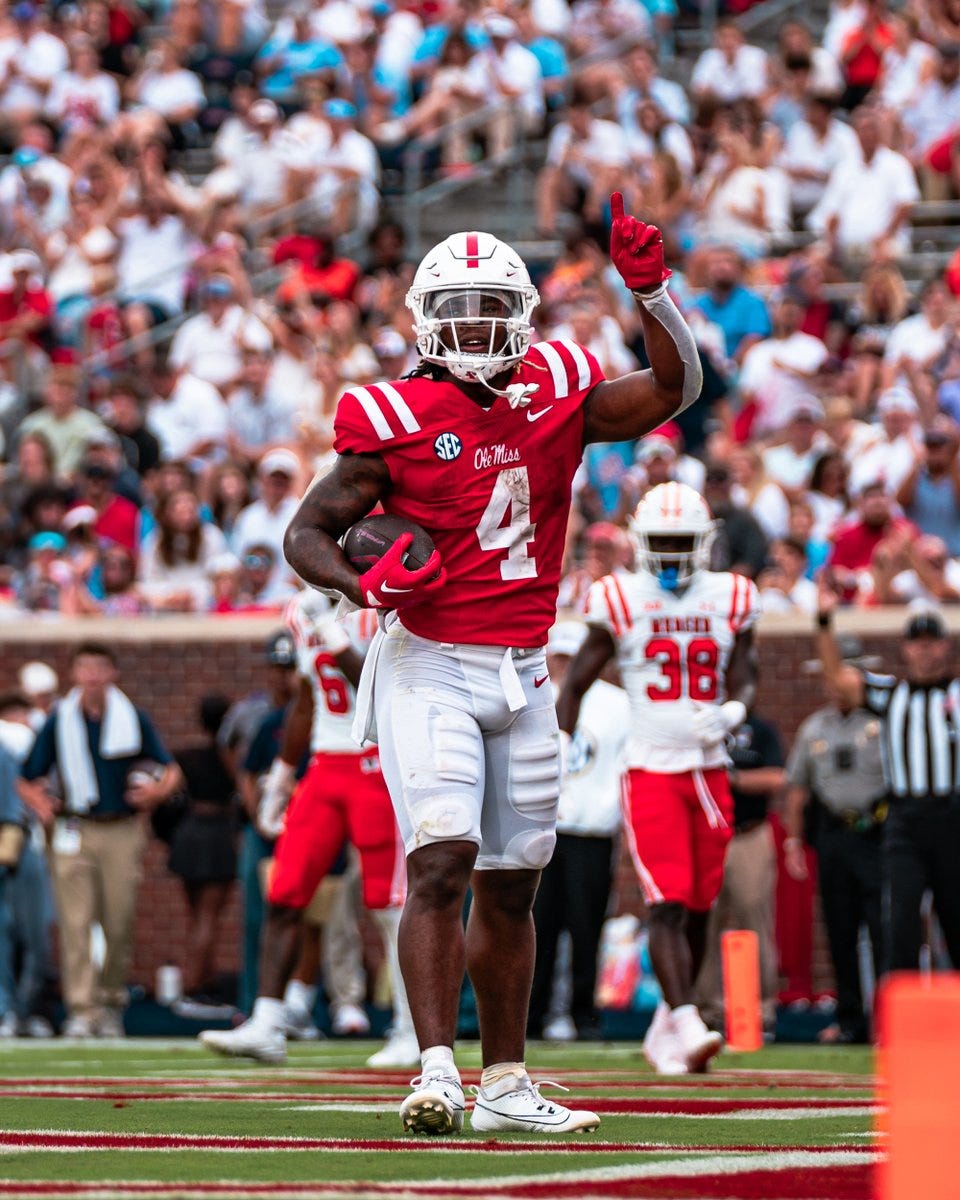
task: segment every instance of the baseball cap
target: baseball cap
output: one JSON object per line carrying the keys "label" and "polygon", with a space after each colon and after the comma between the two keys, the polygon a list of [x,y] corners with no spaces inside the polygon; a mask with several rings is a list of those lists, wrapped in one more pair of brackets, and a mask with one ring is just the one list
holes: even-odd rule
{"label": "baseball cap", "polygon": [[267,660],[269,664],[286,667],[296,666],[296,649],[293,637],[286,629],[274,634],[267,642]]}
{"label": "baseball cap", "polygon": [[36,15],[36,7],[31,3],[22,2],[16,4],[12,10],[12,15],[15,21],[28,21],[33,19]]}
{"label": "baseball cap", "polygon": [[903,640],[915,640],[923,638],[932,638],[939,639],[947,637],[947,629],[942,617],[937,610],[929,608],[919,609],[909,616],[903,630]]}
{"label": "baseball cap", "polygon": [[677,456],[675,449],[669,440],[665,437],[653,434],[647,437],[639,444],[635,453],[635,461],[639,463],[646,463],[656,458],[664,458],[674,462]]}
{"label": "baseball cap", "polygon": [[392,328],[388,327],[381,330],[375,337],[373,341],[373,350],[378,357],[401,357],[406,355],[408,349],[406,341],[400,333]]}
{"label": "baseball cap", "polygon": [[499,13],[492,13],[483,21],[483,28],[488,35],[495,38],[509,38],[515,36],[517,32],[517,26],[511,18]]}
{"label": "baseball cap", "polygon": [[39,150],[31,146],[23,146],[18,148],[12,153],[11,160],[16,167],[24,168],[29,167],[39,162],[42,156]]}
{"label": "baseball cap", "polygon": [[279,448],[270,451],[261,459],[258,470],[260,474],[267,475],[280,472],[294,479],[298,475],[300,468],[299,460],[293,452],[286,449]]}
{"label": "baseball cap", "polygon": [[792,421],[801,418],[805,418],[821,422],[824,418],[824,409],[818,398],[810,394],[799,396],[791,405],[789,412],[789,420]]}
{"label": "baseball cap", "polygon": [[239,559],[232,552],[227,551],[211,556],[206,565],[206,574],[210,577],[238,572],[242,565]]}
{"label": "baseball cap", "polygon": [[33,535],[28,542],[28,549],[40,551],[49,550],[59,553],[66,549],[66,539],[61,533],[54,531],[42,531]]}
{"label": "baseball cap", "polygon": [[546,650],[548,654],[566,655],[571,657],[576,654],[585,640],[588,632],[586,625],[578,621],[566,620],[556,623],[549,632]]}
{"label": "baseball cap", "polygon": [[355,105],[348,101],[340,98],[331,98],[324,103],[324,113],[329,117],[333,119],[351,120],[357,117],[357,109]]}
{"label": "baseball cap", "polygon": [[69,531],[81,526],[95,524],[98,515],[96,509],[91,505],[82,504],[70,509],[65,515],[61,523],[61,528],[65,531]]}
{"label": "baseball cap", "polygon": [[254,102],[248,110],[248,118],[255,123],[271,123],[280,120],[280,111],[274,102],[264,97]]}
{"label": "baseball cap", "polygon": [[8,256],[8,262],[11,272],[23,271],[34,272],[40,272],[43,268],[42,263],[38,255],[31,250],[23,248],[11,251]]}
{"label": "baseball cap", "polygon": [[57,673],[48,664],[41,661],[32,661],[25,664],[18,673],[18,681],[20,690],[28,699],[35,696],[58,691],[59,679]]}
{"label": "baseball cap", "polygon": [[912,392],[904,386],[894,386],[883,392],[879,398],[877,405],[877,413],[882,414],[894,412],[917,414],[919,410],[918,404]]}
{"label": "baseball cap", "polygon": [[224,298],[232,296],[234,292],[233,284],[231,280],[225,276],[213,276],[204,283],[202,289],[202,293],[204,297],[217,297]]}

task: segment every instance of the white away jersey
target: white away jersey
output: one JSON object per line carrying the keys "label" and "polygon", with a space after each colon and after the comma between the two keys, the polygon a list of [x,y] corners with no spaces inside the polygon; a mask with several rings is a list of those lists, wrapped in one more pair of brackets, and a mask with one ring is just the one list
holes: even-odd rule
{"label": "white away jersey", "polygon": [[[311,683],[314,703],[310,745],[311,752],[370,754],[360,748],[352,735],[356,696],[354,687],[339,669],[334,655],[326,650],[319,625],[334,618],[335,606],[324,594],[306,588],[291,599],[286,611],[285,621],[296,643],[298,673]],[[364,656],[377,629],[377,618],[374,609],[353,611],[342,618],[342,623],[358,653]]]}
{"label": "white away jersey", "polygon": [[663,773],[677,773],[725,765],[728,760],[723,744],[703,750],[693,735],[691,717],[703,705],[723,704],[725,697],[725,674],[737,634],[753,626],[759,611],[758,592],[752,581],[732,573],[698,572],[683,593],[668,592],[650,573],[618,571],[596,582],[589,591],[586,620],[607,630],[614,640],[621,677],[630,701],[633,728],[626,752],[627,766]]}

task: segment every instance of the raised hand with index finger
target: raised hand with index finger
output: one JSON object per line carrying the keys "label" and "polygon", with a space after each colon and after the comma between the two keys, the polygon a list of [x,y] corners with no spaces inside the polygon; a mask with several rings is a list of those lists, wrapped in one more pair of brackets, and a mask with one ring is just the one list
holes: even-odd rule
{"label": "raised hand with index finger", "polygon": [[611,215],[610,258],[631,291],[650,292],[659,289],[673,273],[664,266],[664,248],[661,232],[656,226],[646,224],[624,211],[623,197],[620,192],[614,192],[611,197]]}

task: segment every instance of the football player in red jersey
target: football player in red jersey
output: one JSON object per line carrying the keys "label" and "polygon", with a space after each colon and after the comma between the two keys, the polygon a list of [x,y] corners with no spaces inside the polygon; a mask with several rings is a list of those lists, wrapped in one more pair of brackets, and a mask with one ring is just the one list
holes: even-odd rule
{"label": "football player in red jersey", "polygon": [[[466,1102],[453,1055],[460,987],[466,967],[476,993],[484,1067],[470,1123],[478,1131],[560,1132],[596,1129],[598,1116],[542,1099],[523,1063],[526,1019],[534,960],[533,902],[541,869],[552,856],[560,776],[559,733],[543,651],[555,611],[572,482],[587,442],[637,439],[695,401],[703,380],[694,339],[668,294],[660,231],[624,213],[621,195],[612,196],[611,258],[637,299],[651,368],[607,382],[590,352],[568,340],[532,344],[532,316],[539,299],[522,259],[511,248],[486,233],[456,233],[424,256],[407,296],[422,361],[411,377],[345,391],[335,417],[337,463],[311,484],[286,533],[287,560],[308,584],[338,590],[355,604],[381,609],[383,633],[368,655],[358,697],[357,736],[375,738],[407,853],[408,891],[400,931],[400,958],[421,1052],[422,1073],[400,1109],[404,1129],[445,1134],[461,1129]],[[407,534],[362,576],[352,568],[336,542],[346,529],[376,505],[425,527],[438,551],[422,569],[404,567]],[[461,917],[468,886],[473,898],[465,931]]]}

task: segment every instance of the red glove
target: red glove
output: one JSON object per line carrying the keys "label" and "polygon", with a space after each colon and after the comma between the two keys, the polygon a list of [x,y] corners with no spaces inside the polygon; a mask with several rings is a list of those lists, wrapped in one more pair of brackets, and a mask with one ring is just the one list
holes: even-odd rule
{"label": "red glove", "polygon": [[645,224],[630,215],[625,215],[622,194],[616,191],[611,197],[611,211],[612,221],[610,241],[610,258],[631,291],[642,291],[655,290],[671,276],[672,272],[664,266],[664,250],[661,232],[656,226]]}
{"label": "red glove", "polygon": [[421,602],[428,598],[430,594],[442,587],[446,580],[446,570],[440,566],[440,554],[436,549],[422,567],[410,570],[403,565],[402,559],[414,540],[412,534],[406,533],[400,535],[385,554],[358,579],[365,606],[392,609]]}

